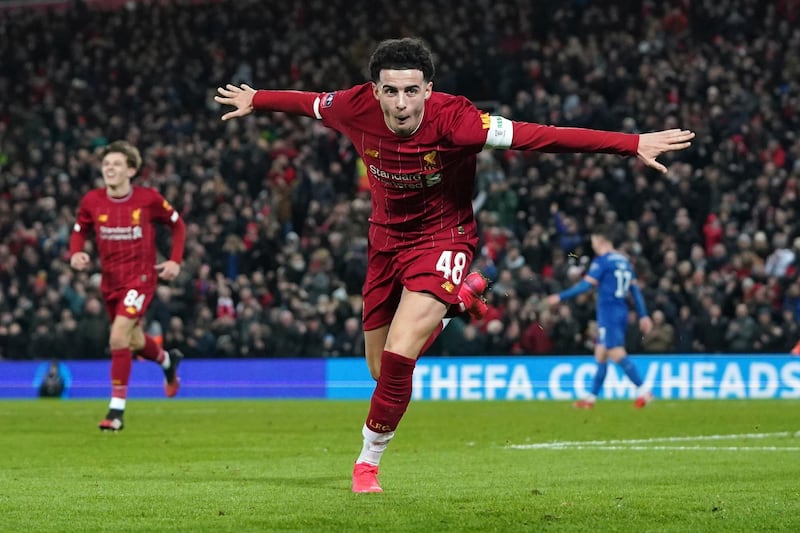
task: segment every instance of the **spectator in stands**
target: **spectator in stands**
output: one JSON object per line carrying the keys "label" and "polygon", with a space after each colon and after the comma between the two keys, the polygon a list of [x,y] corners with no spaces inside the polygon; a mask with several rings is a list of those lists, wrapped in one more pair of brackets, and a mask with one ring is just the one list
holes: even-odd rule
{"label": "spectator in stands", "polygon": [[682,305],[679,310],[674,329],[675,333],[675,341],[674,348],[677,353],[691,353],[698,350],[699,344],[697,340],[698,332],[697,320],[694,318],[690,305]]}
{"label": "spectator in stands", "polygon": [[554,323],[551,336],[553,340],[553,354],[576,354],[581,352],[581,328],[578,322],[573,318],[570,305],[562,305],[558,307],[558,318]]}
{"label": "spectator in stands", "polygon": [[756,323],[750,315],[746,304],[738,303],[735,309],[735,318],[731,320],[726,331],[725,338],[727,345],[727,350],[736,353],[743,353],[750,352],[755,348],[755,344],[758,333],[758,329]]}
{"label": "spectator in stands", "polygon": [[78,341],[80,348],[80,357],[90,359],[105,359],[107,351],[109,322],[107,317],[103,310],[102,302],[96,297],[90,297],[86,301],[83,315],[78,322],[77,333]]}
{"label": "spectator in stands", "polygon": [[650,332],[643,337],[642,345],[644,352],[655,353],[666,353],[674,350],[675,334],[674,328],[671,324],[667,323],[664,312],[658,309],[653,311],[653,326]]}

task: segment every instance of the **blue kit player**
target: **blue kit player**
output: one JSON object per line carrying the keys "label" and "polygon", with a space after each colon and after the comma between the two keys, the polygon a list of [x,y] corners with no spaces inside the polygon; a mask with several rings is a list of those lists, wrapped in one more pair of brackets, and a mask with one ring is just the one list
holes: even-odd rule
{"label": "blue kit player", "polygon": [[552,307],[560,302],[597,288],[597,305],[596,309],[598,332],[598,336],[594,351],[597,367],[590,394],[574,404],[576,408],[592,409],[606,377],[609,358],[621,368],[637,388],[635,407],[642,408],[653,398],[652,393],[643,387],[643,382],[636,368],[627,356],[625,345],[628,309],[627,294],[632,294],[639,317],[639,326],[645,336],[652,328],[653,324],[648,314],[631,265],[628,259],[613,248],[611,228],[606,226],[599,226],[591,232],[592,247],[596,255],[590,266],[588,273],[583,280],[558,294],[550,295],[547,300]]}

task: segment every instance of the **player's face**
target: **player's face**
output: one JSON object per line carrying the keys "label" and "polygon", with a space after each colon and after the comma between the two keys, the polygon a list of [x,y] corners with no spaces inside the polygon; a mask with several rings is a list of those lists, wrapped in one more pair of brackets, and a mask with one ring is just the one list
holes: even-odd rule
{"label": "player's face", "polygon": [[374,95],[379,102],[387,125],[393,132],[400,136],[408,136],[414,133],[422,120],[425,103],[432,93],[432,82],[425,82],[421,70],[393,70],[387,69],[381,71],[379,81],[374,84]]}
{"label": "player's face", "polygon": [[101,168],[104,181],[107,187],[114,189],[127,186],[132,178],[135,174],[136,170],[128,166],[125,154],[114,152],[106,154],[102,161]]}

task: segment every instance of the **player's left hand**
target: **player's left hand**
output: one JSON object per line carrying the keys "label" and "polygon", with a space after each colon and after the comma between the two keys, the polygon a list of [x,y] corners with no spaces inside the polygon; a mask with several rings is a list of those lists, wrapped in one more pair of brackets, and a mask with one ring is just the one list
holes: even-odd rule
{"label": "player's left hand", "polygon": [[156,265],[156,270],[158,273],[158,278],[169,281],[174,280],[178,275],[180,271],[180,266],[177,262],[170,260],[163,262]]}
{"label": "player's left hand", "polygon": [[561,300],[559,295],[557,294],[552,294],[547,297],[547,303],[552,307],[558,304]]}
{"label": "player's left hand", "polygon": [[647,335],[652,331],[653,325],[652,319],[648,315],[639,319],[639,327],[643,335]]}
{"label": "player's left hand", "polygon": [[695,133],[688,130],[673,129],[641,134],[639,137],[639,143],[637,157],[641,160],[648,166],[662,173],[667,173],[667,167],[655,160],[658,156],[666,152],[687,149],[691,144],[691,139],[695,138]]}

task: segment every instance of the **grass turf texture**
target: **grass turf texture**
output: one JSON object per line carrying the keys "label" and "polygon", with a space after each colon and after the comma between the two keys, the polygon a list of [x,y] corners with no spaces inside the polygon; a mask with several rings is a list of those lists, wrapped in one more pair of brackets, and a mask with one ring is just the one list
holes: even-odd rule
{"label": "grass turf texture", "polygon": [[[360,430],[367,402],[266,401],[130,401],[125,430],[117,434],[102,433],[94,427],[105,411],[105,401],[0,401],[0,531],[236,531],[756,531],[800,531],[800,442],[798,401],[711,401],[657,402],[638,412],[627,402],[601,401],[593,411],[579,411],[562,402],[413,402],[381,465],[384,494],[351,494],[350,473],[360,447]],[[753,439],[633,443],[643,449],[511,449],[509,444],[782,432],[790,435]],[[706,449],[660,450],[655,446],[702,447]]]}

